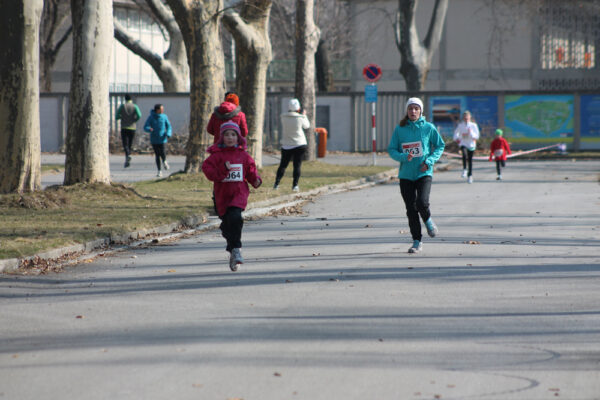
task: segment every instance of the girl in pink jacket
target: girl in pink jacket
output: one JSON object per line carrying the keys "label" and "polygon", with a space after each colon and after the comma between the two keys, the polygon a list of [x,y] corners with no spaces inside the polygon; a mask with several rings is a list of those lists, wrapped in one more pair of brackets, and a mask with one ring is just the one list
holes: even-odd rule
{"label": "girl in pink jacket", "polygon": [[255,162],[246,151],[246,140],[241,134],[239,126],[231,120],[221,124],[219,142],[211,146],[207,150],[211,155],[203,162],[202,171],[208,179],[214,182],[214,193],[217,212],[222,221],[220,228],[227,243],[226,251],[230,252],[229,266],[232,271],[237,271],[238,265],[244,262],[241,253],[241,239],[243,224],[242,211],[246,208],[249,195],[248,182],[257,189],[263,182],[258,174]]}

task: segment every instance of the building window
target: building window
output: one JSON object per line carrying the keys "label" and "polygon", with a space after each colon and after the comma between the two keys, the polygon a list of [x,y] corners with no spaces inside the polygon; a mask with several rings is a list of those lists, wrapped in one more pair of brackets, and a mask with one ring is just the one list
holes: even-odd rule
{"label": "building window", "polygon": [[558,2],[546,0],[540,10],[541,68],[547,70],[571,68],[580,69],[592,69],[596,67],[596,46],[600,41],[600,19],[596,10],[598,6],[592,1],[587,0],[580,1],[575,4],[568,2]]}

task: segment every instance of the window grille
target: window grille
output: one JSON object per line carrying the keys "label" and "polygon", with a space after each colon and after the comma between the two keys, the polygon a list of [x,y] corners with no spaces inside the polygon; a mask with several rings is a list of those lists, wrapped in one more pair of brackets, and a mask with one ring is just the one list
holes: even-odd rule
{"label": "window grille", "polygon": [[596,47],[600,40],[600,5],[597,0],[564,1],[544,0],[540,10],[540,42],[541,56],[540,62],[542,70],[550,70],[572,68],[586,70],[596,68]]}

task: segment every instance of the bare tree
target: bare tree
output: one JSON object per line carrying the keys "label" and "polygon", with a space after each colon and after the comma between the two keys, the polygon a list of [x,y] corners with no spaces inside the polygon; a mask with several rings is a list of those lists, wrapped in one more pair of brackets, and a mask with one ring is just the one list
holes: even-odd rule
{"label": "bare tree", "polygon": [[0,64],[0,137],[0,148],[2,152],[0,159],[0,193],[34,191],[41,187],[40,123],[39,116],[39,27],[43,6],[43,0],[14,0],[4,4],[0,18],[0,31],[5,39],[0,42],[0,52],[4,60]]}
{"label": "bare tree", "polygon": [[40,56],[40,84],[43,91],[48,92],[52,91],[52,69],[57,60],[58,54],[60,50],[72,32],[72,25],[67,26],[70,22],[69,0],[45,0],[44,3],[40,27],[40,44],[39,48]]}
{"label": "bare tree", "polygon": [[169,48],[162,56],[158,54],[151,48],[139,40],[130,35],[125,27],[116,20],[114,22],[114,35],[117,40],[135,54],[147,62],[153,69],[162,83],[165,92],[184,92],[188,90],[189,68],[187,61],[185,45],[179,28],[171,10],[160,0],[145,0],[152,15],[167,32],[169,39]]}
{"label": "bare tree", "polygon": [[104,0],[71,0],[71,8],[73,24],[73,51],[66,146],[65,176],[63,184],[68,185],[83,182],[101,182],[106,183],[110,182],[108,143],[109,111],[109,78],[113,32],[112,2]]}
{"label": "bare tree", "polygon": [[186,46],[188,62],[190,69],[190,119],[189,136],[186,148],[186,156],[185,173],[199,173],[205,155],[204,152],[209,141],[206,127],[215,103],[219,104],[223,96],[225,88],[224,61],[222,46],[220,38],[220,24],[222,16],[223,0],[166,0],[174,15],[183,37]]}
{"label": "bare tree", "polygon": [[[347,1],[333,0],[315,0],[314,8],[315,22],[321,31],[320,40],[316,54],[315,67],[320,90],[333,90],[334,65],[336,60],[348,59],[351,48],[350,39],[350,7]],[[296,7],[295,0],[280,0],[273,2],[271,17],[270,35],[274,53],[273,58],[277,60],[287,60],[295,58],[294,48],[295,44]]]}
{"label": "bare tree", "polygon": [[425,83],[430,67],[433,55],[439,46],[440,42],[448,6],[448,0],[436,0],[432,14],[427,34],[424,41],[420,42],[416,26],[416,10],[420,0],[399,0],[395,27],[396,39],[396,43],[401,56],[401,61],[400,72],[405,79],[407,91],[416,92],[422,91],[425,87]]}
{"label": "bare tree", "polygon": [[243,3],[240,13],[231,10],[224,14],[223,21],[225,26],[235,39],[236,49],[236,86],[240,96],[240,103],[247,116],[250,148],[250,153],[259,167],[262,166],[262,145],[265,105],[266,91],[266,76],[268,67],[272,57],[271,45],[268,33],[269,19],[272,0],[248,0]]}
{"label": "bare tree", "polygon": [[295,95],[300,101],[306,113],[311,125],[307,134],[308,148],[307,156],[308,160],[313,160],[316,158],[315,149],[315,141],[314,132],[316,116],[315,75],[315,55],[320,37],[320,31],[314,22],[314,0],[296,0],[296,64]]}

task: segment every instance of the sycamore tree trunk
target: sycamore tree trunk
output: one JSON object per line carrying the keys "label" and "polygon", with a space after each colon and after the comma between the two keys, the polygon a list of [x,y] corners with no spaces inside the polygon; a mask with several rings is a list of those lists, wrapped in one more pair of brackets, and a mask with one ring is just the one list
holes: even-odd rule
{"label": "sycamore tree trunk", "polygon": [[43,5],[43,0],[13,0],[4,4],[0,18],[0,31],[4,40],[0,41],[0,52],[2,59],[0,67],[0,193],[34,191],[41,187],[40,123],[39,114],[39,26]]}
{"label": "sycamore tree trunk", "polygon": [[109,119],[109,82],[113,29],[112,2],[104,0],[71,0],[71,9],[73,24],[73,52],[66,146],[65,176],[63,184],[68,185],[84,182],[88,183],[95,182],[110,183],[108,139]]}
{"label": "sycamore tree trunk", "polygon": [[153,49],[132,36],[128,33],[126,28],[116,21],[114,23],[114,35],[117,40],[132,52],[140,57],[152,67],[163,85],[164,92],[184,92],[188,91],[189,68],[187,60],[185,45],[179,28],[171,10],[163,4],[161,0],[145,0],[152,13],[169,34],[169,48],[162,56],[154,52]]}
{"label": "sycamore tree trunk", "polygon": [[316,68],[316,73],[318,89],[319,91],[326,92],[333,91],[334,87],[333,74],[331,69],[331,65],[329,51],[325,42],[321,39],[319,42],[315,56]]}
{"label": "sycamore tree trunk", "polygon": [[418,5],[418,0],[399,0],[398,10],[397,14],[395,27],[396,35],[396,43],[401,56],[401,61],[400,72],[405,79],[407,91],[415,93],[424,90],[433,55],[439,46],[440,42],[448,6],[448,0],[436,0],[432,14],[428,31],[423,43],[420,42],[416,26],[416,9]]}
{"label": "sycamore tree trunk", "polygon": [[52,70],[58,56],[60,50],[72,32],[72,26],[65,27],[70,21],[69,0],[44,0],[44,5],[40,27],[40,80],[41,90],[47,92],[51,92],[52,88]]}
{"label": "sycamore tree trunk", "polygon": [[257,166],[262,167],[262,152],[266,90],[266,84],[267,70],[272,58],[272,51],[268,31],[270,12],[273,0],[246,0],[243,5],[240,13],[234,12],[229,12],[224,15],[223,20],[225,26],[235,39],[236,47],[236,82],[237,90],[240,96],[240,104],[247,117],[249,152],[256,162]]}
{"label": "sycamore tree trunk", "polygon": [[320,37],[320,31],[314,22],[314,0],[296,0],[296,66],[295,89],[295,96],[300,100],[302,107],[305,111],[310,122],[310,128],[305,132],[307,139],[308,145],[307,160],[316,160],[315,147],[315,137],[314,133],[316,117],[315,72],[315,55]]}
{"label": "sycamore tree trunk", "polygon": [[190,71],[190,113],[189,136],[186,148],[186,160],[184,172],[189,173],[199,173],[205,156],[205,150],[209,142],[208,134],[206,128],[214,107],[220,103],[225,89],[224,60],[220,34],[221,13],[223,9],[223,0],[167,0],[181,31],[185,43]]}

